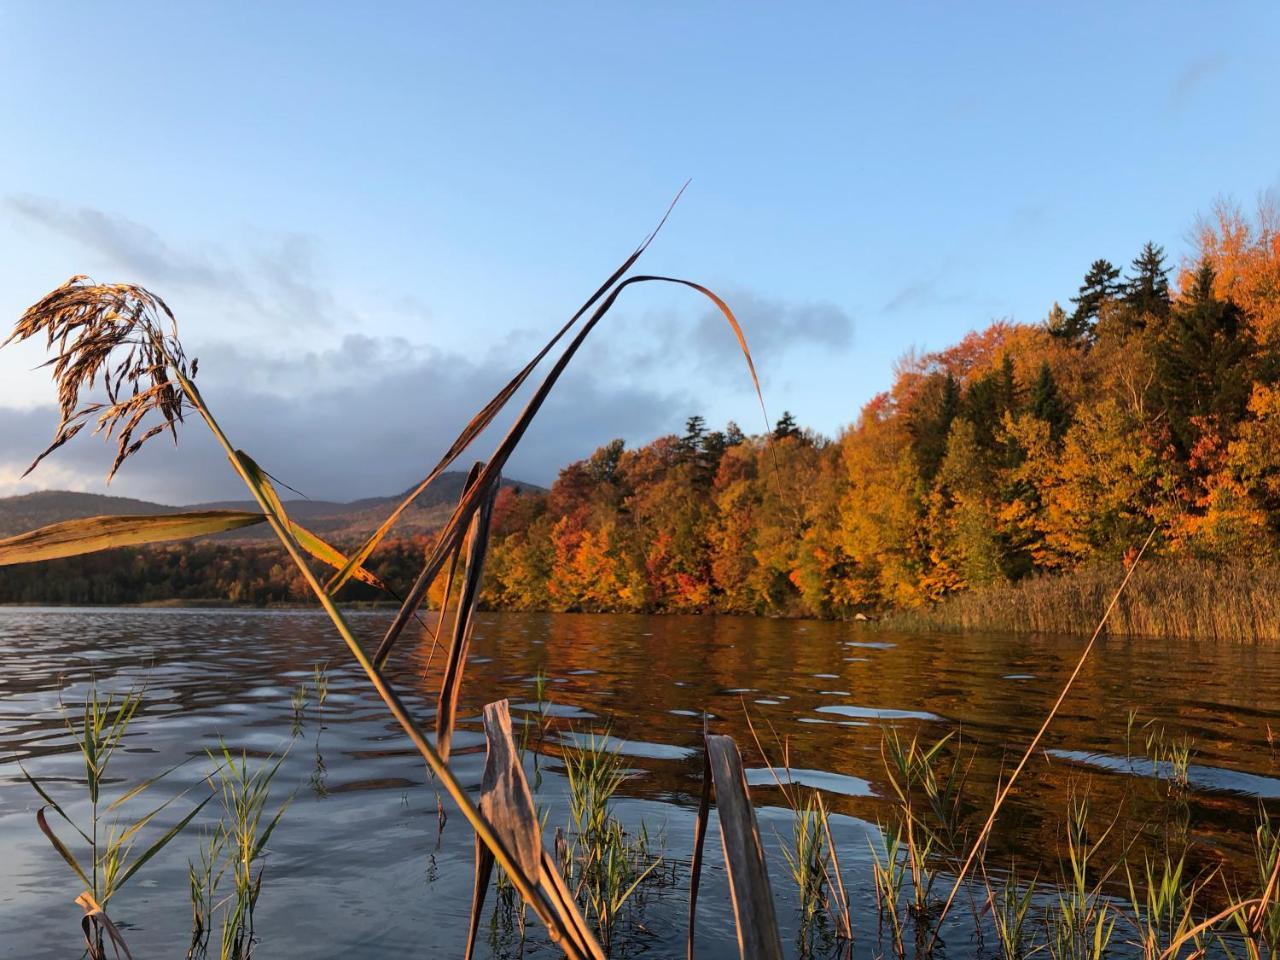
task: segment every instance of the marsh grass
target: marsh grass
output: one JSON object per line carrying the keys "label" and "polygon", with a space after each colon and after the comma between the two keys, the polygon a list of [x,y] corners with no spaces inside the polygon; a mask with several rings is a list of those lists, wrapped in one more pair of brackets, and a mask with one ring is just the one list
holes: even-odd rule
{"label": "marsh grass", "polygon": [[1034,877],[1030,883],[1019,884],[1016,864],[1011,865],[1007,875],[997,888],[993,886],[986,867],[982,864],[981,869],[986,896],[987,905],[1001,960],[1024,960],[1044,949],[1044,943],[1037,944],[1033,942],[1030,926],[1036,893],[1036,883]]}
{"label": "marsh grass", "polygon": [[[105,957],[105,942],[109,940],[116,951],[127,950],[120,932],[105,910],[122,888],[159,852],[190,824],[211,797],[205,797],[174,824],[139,851],[135,848],[154,820],[185,792],[173,796],[136,819],[123,821],[124,810],[157,782],[172,773],[181,763],[133,785],[106,803],[103,793],[111,760],[121,745],[144,700],[141,690],[134,689],[120,695],[101,692],[94,681],[78,718],[64,707],[65,724],[80,753],[83,764],[85,793],[89,806],[89,822],[83,827],[75,822],[41,782],[23,768],[22,773],[44,803],[37,813],[37,826],[86,889],[75,901],[86,911],[83,927],[88,954],[94,960]],[[78,857],[47,821],[50,810],[75,832],[88,854],[87,866],[83,854]]]}
{"label": "marsh grass", "polygon": [[1073,783],[1068,792],[1065,822],[1065,848],[1060,879],[1056,889],[1055,906],[1046,916],[1046,949],[1052,960],[1103,960],[1111,943],[1118,915],[1104,892],[1104,887],[1121,865],[1117,862],[1099,870],[1097,853],[1115,827],[1115,819],[1099,833],[1095,833],[1090,822],[1091,805],[1088,791]]}
{"label": "marsh grass", "polygon": [[829,916],[839,953],[849,953],[854,940],[852,910],[842,874],[837,846],[831,828],[830,813],[819,789],[803,789],[793,778],[788,739],[780,737],[770,724],[769,729],[781,763],[771,761],[744,701],[743,711],[751,736],[766,768],[792,814],[792,828],[789,842],[778,838],[790,876],[796,887],[800,919],[798,939],[800,955],[807,956],[813,951],[815,934],[824,931],[819,929],[824,916]]}
{"label": "marsh grass", "polygon": [[647,826],[628,834],[614,812],[612,799],[627,777],[620,754],[608,746],[608,736],[591,733],[564,749],[563,758],[568,790],[570,829],[559,846],[559,861],[567,884],[593,924],[606,954],[612,954],[618,929],[630,901],[650,878],[660,882],[664,877],[656,872],[664,860],[653,854]]}
{"label": "marsh grass", "polygon": [[[314,750],[313,765],[308,780],[308,784],[318,799],[325,799],[329,793],[327,785],[327,765],[321,750],[321,737],[324,730],[324,711],[329,689],[328,662],[314,664],[312,686],[315,697],[315,722],[316,732],[313,746]],[[296,725],[295,737],[300,733],[300,726]]]}
{"label": "marsh grass", "polygon": [[[964,838],[962,799],[967,767],[963,764],[960,751],[943,752],[955,735],[950,732],[931,744],[922,743],[917,732],[906,739],[897,727],[886,726],[881,733],[881,758],[893,802],[891,820],[884,828],[887,838],[884,863],[878,865],[877,875],[882,878],[882,906],[889,906],[890,895],[896,896],[907,880],[907,910],[919,929],[927,925],[936,906],[934,887],[939,877],[938,864],[950,861],[960,851]],[[888,913],[896,942],[901,940],[900,910],[895,902]],[[901,866],[894,867],[893,860],[901,858]]]}
{"label": "marsh grass", "polygon": [[[1109,629],[1113,634],[1165,638],[1280,643],[1280,569],[1270,563],[1161,558],[1148,561],[1137,570],[1110,618]],[[1081,634],[1083,625],[1096,622],[1125,567],[1120,564],[1089,564],[1071,573],[1039,575],[1010,584],[981,586],[953,595],[934,606],[890,613],[884,623],[901,628]]]}
{"label": "marsh grass", "polygon": [[252,764],[246,752],[235,753],[223,742],[216,753],[208,754],[216,766],[214,776],[221,805],[221,816],[217,826],[207,833],[198,864],[190,861],[188,874],[193,915],[192,941],[187,955],[192,960],[207,957],[213,931],[218,930],[218,960],[251,960],[256,941],[254,920],[263,882],[268,842],[292,800],[292,796],[280,803],[272,814],[268,812],[272,784],[289,750]]}

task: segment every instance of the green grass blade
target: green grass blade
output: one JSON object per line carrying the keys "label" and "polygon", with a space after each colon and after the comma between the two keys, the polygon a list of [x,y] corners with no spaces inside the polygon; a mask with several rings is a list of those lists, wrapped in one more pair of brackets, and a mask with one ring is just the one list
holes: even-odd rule
{"label": "green grass blade", "polygon": [[69,850],[56,835],[48,824],[45,814],[45,809],[43,806],[37,813],[37,822],[40,829],[61,857],[72,869],[86,886],[91,889],[94,885],[92,881]]}
{"label": "green grass blade", "polygon": [[163,835],[125,869],[115,884],[115,890],[119,890],[139,869],[162,849],[179,833],[184,829],[214,796],[210,795],[203,800],[172,828]]}

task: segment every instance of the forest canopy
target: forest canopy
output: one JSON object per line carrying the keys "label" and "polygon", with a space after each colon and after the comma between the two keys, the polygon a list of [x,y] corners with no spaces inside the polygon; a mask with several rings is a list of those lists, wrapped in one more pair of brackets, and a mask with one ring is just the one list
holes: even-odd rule
{"label": "forest canopy", "polygon": [[[1078,289],[1037,323],[996,322],[944,350],[903,358],[889,390],[873,398],[839,438],[825,439],[784,413],[770,434],[747,435],[734,423],[714,430],[695,415],[681,432],[630,450],[618,439],[562,470],[549,492],[504,488],[497,498],[484,597],[490,606],[520,609],[699,612],[840,617],[929,604],[966,589],[1130,557],[1154,529],[1151,552],[1171,557],[1273,561],[1280,539],[1280,217],[1264,202],[1252,217],[1225,203],[1197,225],[1191,255],[1175,266],[1155,242],[1146,243],[1124,266],[1099,258],[1087,267]],[[270,548],[219,543],[129,552],[129,560],[7,570],[0,578],[0,601],[122,602],[170,596],[264,602],[303,598]],[[428,543],[420,538],[397,541],[383,561],[384,578],[395,584]]]}

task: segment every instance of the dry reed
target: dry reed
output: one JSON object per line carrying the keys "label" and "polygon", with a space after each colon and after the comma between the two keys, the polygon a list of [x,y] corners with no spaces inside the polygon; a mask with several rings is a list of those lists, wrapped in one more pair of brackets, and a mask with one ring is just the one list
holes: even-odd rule
{"label": "dry reed", "polygon": [[[1280,642],[1280,568],[1243,561],[1214,562],[1205,560],[1164,558],[1147,561],[1137,570],[1110,617],[1108,633],[1162,638],[1221,640],[1248,642]],[[953,596],[932,607],[899,612],[886,618],[885,625],[906,628],[1079,634],[1095,623],[1125,571],[1120,563],[1087,565],[1072,573],[1031,577],[1016,583],[981,587]]]}

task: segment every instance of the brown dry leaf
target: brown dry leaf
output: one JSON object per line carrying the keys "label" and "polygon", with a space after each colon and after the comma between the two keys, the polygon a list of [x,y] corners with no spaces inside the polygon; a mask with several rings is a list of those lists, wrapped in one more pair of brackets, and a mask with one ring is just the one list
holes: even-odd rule
{"label": "brown dry leaf", "polygon": [[[436,717],[437,737],[436,746],[443,759],[448,760],[457,707],[482,579],[494,499],[499,484],[495,481],[472,522],[468,545],[462,590],[455,614],[453,634],[439,696]],[[381,665],[390,648],[379,650],[375,656],[375,665]]]}
{"label": "brown dry leaf", "polygon": [[750,800],[739,751],[731,736],[707,735],[705,739],[708,764],[714,784],[724,853],[736,923],[741,957],[745,960],[782,960],[781,942],[763,848],[755,814]]}
{"label": "brown dry leaf", "polygon": [[124,939],[119,930],[87,889],[77,897],[75,902],[85,911],[81,923],[87,947],[87,952],[91,960],[105,960],[104,954],[98,950],[98,942],[103,932],[107,935],[117,958],[123,953],[127,960],[132,960],[132,956]]}
{"label": "brown dry leaf", "polygon": [[101,516],[63,521],[0,541],[0,566],[68,557],[118,547],[187,539],[245,527],[265,522],[264,514],[235,511],[199,511],[195,512],[154,516]]}

